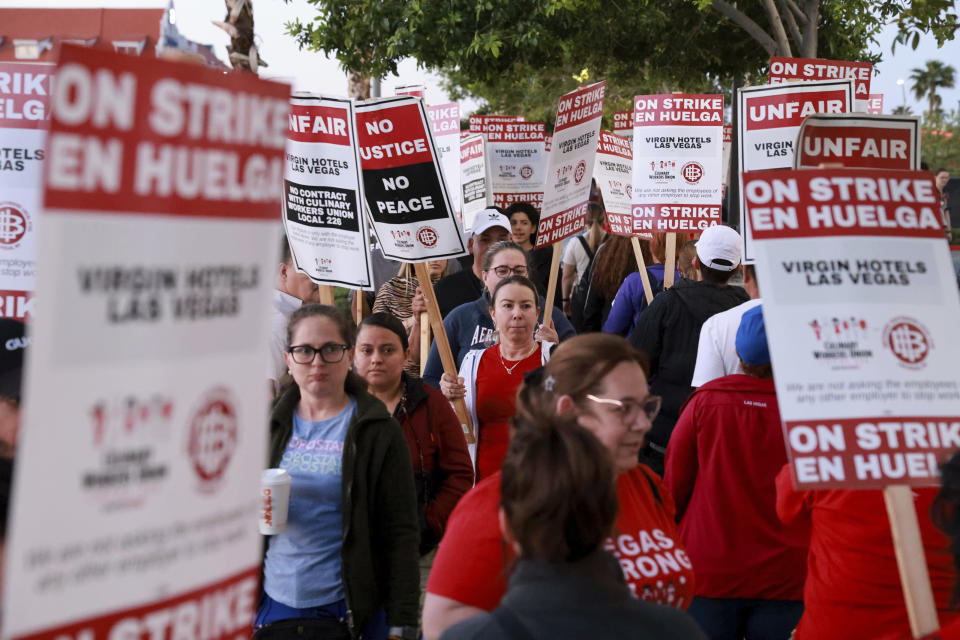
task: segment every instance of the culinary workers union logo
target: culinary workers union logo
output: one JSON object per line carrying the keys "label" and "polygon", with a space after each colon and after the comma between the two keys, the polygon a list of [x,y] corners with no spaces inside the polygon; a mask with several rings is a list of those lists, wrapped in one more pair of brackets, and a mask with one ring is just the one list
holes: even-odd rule
{"label": "culinary workers union logo", "polygon": [[237,447],[238,433],[238,422],[236,410],[236,402],[231,392],[223,387],[214,387],[203,396],[189,423],[187,451],[194,471],[200,482],[200,490],[204,492],[214,491],[219,485]]}
{"label": "culinary workers union logo", "polygon": [[420,227],[417,232],[417,238],[420,243],[429,248],[436,246],[439,238],[438,234],[434,228],[427,226]]}
{"label": "culinary workers union logo", "polygon": [[530,165],[525,165],[520,168],[519,174],[520,173],[521,178],[526,179],[530,179],[533,175],[533,169]]}
{"label": "culinary workers union logo", "polygon": [[31,225],[29,215],[21,206],[11,202],[0,203],[0,248],[7,249],[11,249],[17,247],[30,229]]}
{"label": "culinary workers union logo", "polygon": [[928,330],[918,321],[912,318],[904,317],[894,318],[884,329],[884,345],[891,350],[901,366],[913,369],[921,368],[926,365],[925,361],[933,346]]}
{"label": "culinary workers union logo", "polygon": [[698,162],[687,162],[681,169],[681,174],[685,181],[690,184],[697,184],[703,176],[703,168]]}
{"label": "culinary workers union logo", "polygon": [[574,181],[578,184],[582,181],[585,175],[586,167],[585,163],[582,159],[577,165],[574,174]]}

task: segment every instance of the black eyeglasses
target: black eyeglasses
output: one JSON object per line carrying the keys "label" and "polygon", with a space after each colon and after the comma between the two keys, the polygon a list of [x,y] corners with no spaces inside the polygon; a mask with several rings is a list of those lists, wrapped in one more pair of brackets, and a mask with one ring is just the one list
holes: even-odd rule
{"label": "black eyeglasses", "polygon": [[585,397],[589,400],[596,403],[610,406],[612,411],[617,414],[623,424],[628,425],[633,424],[642,410],[646,417],[651,423],[659,413],[661,406],[661,397],[653,395],[648,396],[642,403],[631,399],[619,400],[598,397],[588,393]]}
{"label": "black eyeglasses", "polygon": [[527,266],[523,265],[512,267],[504,265],[494,267],[489,271],[493,271],[498,277],[505,277],[511,274],[518,276],[526,276],[528,272]]}
{"label": "black eyeglasses", "polygon": [[309,364],[313,362],[317,354],[320,354],[321,360],[326,363],[331,364],[340,362],[349,346],[344,344],[329,342],[318,348],[308,345],[297,345],[291,346],[287,349],[294,361],[299,364]]}

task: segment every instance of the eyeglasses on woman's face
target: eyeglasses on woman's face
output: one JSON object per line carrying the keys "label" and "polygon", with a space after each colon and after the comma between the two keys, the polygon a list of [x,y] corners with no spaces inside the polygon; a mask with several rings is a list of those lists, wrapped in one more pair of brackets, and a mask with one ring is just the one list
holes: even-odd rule
{"label": "eyeglasses on woman's face", "polygon": [[641,412],[645,415],[647,419],[652,423],[660,411],[662,401],[661,396],[649,395],[642,402],[630,399],[619,400],[599,397],[592,394],[586,394],[586,399],[598,404],[606,405],[611,412],[617,416],[623,424],[628,425],[634,424]]}
{"label": "eyeglasses on woman's face", "polygon": [[512,267],[505,265],[500,266],[493,267],[488,271],[491,271],[501,278],[504,278],[510,275],[522,276],[526,276],[528,272],[526,265],[520,265]]}
{"label": "eyeglasses on woman's face", "polygon": [[292,345],[287,349],[295,363],[301,364],[309,364],[313,362],[318,353],[322,361],[328,364],[338,363],[343,359],[345,352],[349,349],[348,345],[339,343],[329,342],[317,348],[307,344],[301,345]]}

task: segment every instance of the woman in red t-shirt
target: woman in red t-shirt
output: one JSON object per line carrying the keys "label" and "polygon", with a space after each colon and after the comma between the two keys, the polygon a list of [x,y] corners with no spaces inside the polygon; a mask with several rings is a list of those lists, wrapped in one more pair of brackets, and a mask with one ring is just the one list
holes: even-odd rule
{"label": "woman in red t-shirt", "polygon": [[498,471],[506,454],[509,442],[508,420],[513,416],[516,393],[526,373],[539,367],[548,360],[551,342],[538,343],[535,339],[539,311],[535,285],[526,277],[514,275],[503,279],[495,286],[491,298],[491,312],[495,330],[499,335],[499,342],[491,347],[469,351],[461,364],[459,381],[454,381],[453,376],[445,373],[441,379],[441,390],[448,399],[465,398],[476,438],[476,464],[478,480],[490,476]]}
{"label": "woman in red t-shirt", "polygon": [[[616,466],[619,510],[614,534],[605,542],[605,549],[617,558],[630,591],[636,598],[686,609],[693,595],[693,568],[678,538],[673,501],[656,474],[636,461],[661,400],[649,394],[646,375],[648,359],[619,336],[598,333],[576,336],[557,347],[545,367],[528,375],[516,398],[517,420],[536,423],[535,415],[573,413],[581,425],[591,431],[612,455]],[[506,576],[512,558],[502,540],[496,517],[500,499],[500,473],[481,482],[461,499],[451,516],[429,579],[423,615],[425,639],[434,640],[450,625],[483,611],[493,611],[506,591]]]}

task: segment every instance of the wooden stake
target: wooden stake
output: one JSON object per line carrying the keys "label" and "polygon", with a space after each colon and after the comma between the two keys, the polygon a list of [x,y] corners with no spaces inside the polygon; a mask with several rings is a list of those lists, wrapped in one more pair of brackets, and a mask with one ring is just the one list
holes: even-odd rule
{"label": "wooden stake", "polygon": [[917,516],[913,502],[911,488],[906,485],[895,485],[884,488],[884,497],[892,532],[894,547],[912,633],[914,638],[919,638],[939,629],[939,622],[928,571]]}
{"label": "wooden stake", "polygon": [[669,232],[666,237],[666,259],[664,275],[664,290],[673,286],[676,266],[676,232]]}
{"label": "wooden stake", "polygon": [[646,299],[648,304],[652,303],[653,297],[649,276],[642,253],[638,237],[632,236],[631,242],[640,275],[643,283]]}
{"label": "wooden stake", "polygon": [[554,243],[550,271],[550,275],[548,283],[547,294],[544,304],[543,317],[542,325],[548,328],[552,326],[552,315],[553,307],[558,281],[559,266],[562,256],[562,248],[561,243]]}
{"label": "wooden stake", "polygon": [[[433,331],[441,360],[445,372],[457,377],[458,372],[443,324],[440,312],[435,296],[428,266],[426,262],[414,263],[415,274],[425,299],[430,325]],[[472,444],[476,442],[465,401],[463,398],[453,401],[454,409],[461,422],[467,444]]]}
{"label": "wooden stake", "polygon": [[325,305],[332,306],[334,305],[334,288],[330,285],[319,285],[319,297],[320,303]]}
{"label": "wooden stake", "polygon": [[422,312],[420,316],[420,373],[422,378],[429,355],[431,343],[431,332],[430,321],[428,312]]}
{"label": "wooden stake", "polygon": [[358,290],[354,290],[354,302],[353,307],[355,324],[359,326],[364,317],[364,310],[365,302],[364,295],[362,290],[356,289]]}

